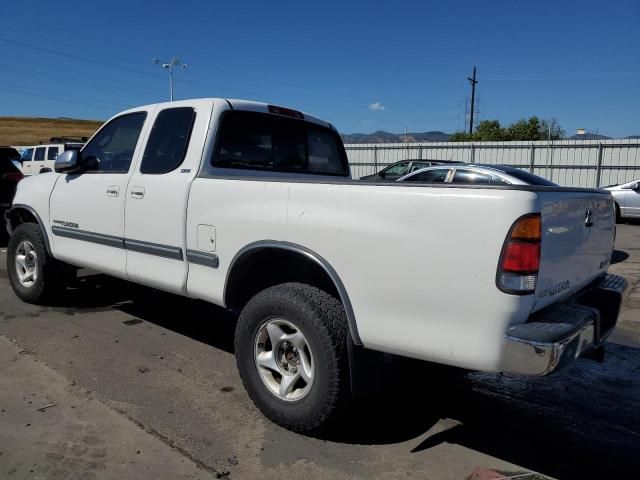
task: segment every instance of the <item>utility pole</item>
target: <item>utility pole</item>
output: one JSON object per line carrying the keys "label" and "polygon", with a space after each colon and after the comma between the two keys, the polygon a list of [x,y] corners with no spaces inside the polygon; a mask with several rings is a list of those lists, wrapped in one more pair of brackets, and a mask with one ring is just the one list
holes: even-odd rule
{"label": "utility pole", "polygon": [[169,71],[169,76],[170,101],[174,101],[174,96],[173,77],[174,69],[177,67],[184,69],[186,69],[187,65],[182,63],[180,59],[174,56],[170,61],[166,62],[156,58],[153,59],[153,63],[159,65],[163,68]]}
{"label": "utility pole", "polygon": [[470,82],[472,87],[471,104],[470,118],[469,127],[469,134],[471,135],[473,132],[474,115],[475,103],[475,89],[478,82],[476,79],[476,68],[474,65],[473,70],[473,76],[467,78]]}

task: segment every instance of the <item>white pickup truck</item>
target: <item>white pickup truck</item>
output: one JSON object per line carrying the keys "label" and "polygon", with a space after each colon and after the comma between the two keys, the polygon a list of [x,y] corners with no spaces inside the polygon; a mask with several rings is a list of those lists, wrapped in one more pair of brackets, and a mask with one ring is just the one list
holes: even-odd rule
{"label": "white pickup truck", "polygon": [[[577,357],[598,352],[615,325],[626,281],[607,272],[615,237],[615,210],[610,194],[600,190],[553,187],[359,182],[351,179],[346,155],[337,130],[330,124],[295,110],[255,102],[220,99],[200,99],[150,105],[125,111],[106,122],[80,151],[66,151],[57,158],[54,172],[23,179],[6,218],[11,237],[7,255],[9,278],[18,298],[38,304],[61,292],[72,266],[88,268],[162,290],[214,303],[239,313],[235,339],[237,365],[247,391],[258,407],[274,422],[299,432],[316,429],[331,421],[352,392],[355,373],[364,371],[371,351],[385,352],[468,369],[542,376]],[[185,318],[185,322],[211,322],[215,319]]]}

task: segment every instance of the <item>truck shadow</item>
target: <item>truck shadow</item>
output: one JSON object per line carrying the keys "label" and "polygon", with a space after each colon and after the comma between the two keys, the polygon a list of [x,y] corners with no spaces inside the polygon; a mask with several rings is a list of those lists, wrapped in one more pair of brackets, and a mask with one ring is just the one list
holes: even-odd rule
{"label": "truck shadow", "polygon": [[[588,478],[637,478],[640,473],[640,349],[610,343],[604,364],[581,360],[550,377],[530,378],[507,375],[466,372],[388,356],[381,371],[382,387],[369,396],[355,400],[339,423],[316,436],[322,441],[336,444],[371,445],[406,444],[407,455],[416,456],[443,443],[460,445],[559,479]],[[232,354],[236,318],[221,308],[117,280],[103,275],[90,275],[81,278],[53,308],[62,309],[69,314],[115,308],[140,320],[147,321]],[[295,434],[283,431],[277,434],[289,438],[295,442]]]}
{"label": "truck shadow", "polygon": [[610,343],[608,347],[608,357],[603,364],[582,360],[551,376],[540,378],[530,378],[497,374],[457,372],[444,368],[414,365],[399,359],[396,365],[384,372],[386,377],[393,376],[378,395],[359,400],[346,417],[346,421],[327,435],[327,439],[346,443],[379,444],[408,441],[411,453],[416,455],[444,443],[460,445],[559,479],[616,478],[636,478],[640,470],[640,379],[640,349]]}
{"label": "truck shadow", "polygon": [[612,265],[626,261],[629,257],[628,253],[624,251],[615,249],[613,252],[611,258],[611,263]]}

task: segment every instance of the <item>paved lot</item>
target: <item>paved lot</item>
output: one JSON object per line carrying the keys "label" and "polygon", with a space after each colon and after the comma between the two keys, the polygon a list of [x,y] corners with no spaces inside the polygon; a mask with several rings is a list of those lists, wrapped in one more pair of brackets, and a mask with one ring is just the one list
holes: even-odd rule
{"label": "paved lot", "polygon": [[[340,427],[318,439],[293,434],[271,424],[256,410],[241,387],[232,353],[234,320],[220,309],[97,275],[87,275],[56,305],[41,308],[17,301],[6,280],[4,253],[0,258],[0,478],[217,478],[376,478],[466,479],[475,467],[495,468],[509,473],[536,471],[558,478],[638,478],[640,472],[640,225],[619,225],[614,270],[626,276],[634,287],[628,295],[618,330],[612,338],[605,364],[581,361],[552,377],[525,379],[505,375],[473,374],[451,376],[393,358],[383,371],[384,387],[377,395],[356,404]],[[35,409],[55,403],[41,412]]]}

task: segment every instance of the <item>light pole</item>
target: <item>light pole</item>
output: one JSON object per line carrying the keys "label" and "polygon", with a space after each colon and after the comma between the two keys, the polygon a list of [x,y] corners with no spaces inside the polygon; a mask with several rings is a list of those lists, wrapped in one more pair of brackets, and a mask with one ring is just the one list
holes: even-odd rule
{"label": "light pole", "polygon": [[179,58],[173,57],[170,61],[166,62],[156,58],[153,59],[153,63],[161,66],[169,72],[170,99],[172,101],[174,100],[173,89],[173,74],[175,68],[179,68],[186,69],[188,64],[183,64]]}

